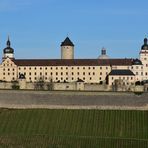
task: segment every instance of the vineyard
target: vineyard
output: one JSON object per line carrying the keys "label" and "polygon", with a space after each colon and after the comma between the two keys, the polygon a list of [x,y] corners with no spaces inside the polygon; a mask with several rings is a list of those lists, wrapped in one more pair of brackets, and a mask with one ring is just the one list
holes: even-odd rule
{"label": "vineyard", "polygon": [[0,147],[32,147],[67,148],[102,148],[148,148],[148,111],[144,111],[110,110],[58,110],[36,109],[20,110],[4,109],[0,109]]}

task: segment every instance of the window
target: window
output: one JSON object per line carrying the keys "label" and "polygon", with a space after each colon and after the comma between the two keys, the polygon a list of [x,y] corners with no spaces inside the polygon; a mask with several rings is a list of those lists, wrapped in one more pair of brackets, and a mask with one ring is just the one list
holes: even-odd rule
{"label": "window", "polygon": [[61,67],[61,70],[63,70],[63,67]]}
{"label": "window", "polygon": [[87,74],[90,75],[90,72]]}
{"label": "window", "polygon": [[82,68],[85,69],[85,67]]}
{"label": "window", "polygon": [[85,75],[85,72],[83,72],[83,75]]}
{"label": "window", "polygon": [[50,69],[52,70],[54,68],[51,67]]}
{"label": "window", "polygon": [[68,75],[68,72],[66,72],[66,75]]}
{"label": "window", "polygon": [[14,67],[13,70],[14,71],[15,71]]}
{"label": "window", "polygon": [[138,72],[136,72],[136,75],[138,75]]}
{"label": "window", "polygon": [[58,72],[56,72],[56,75],[58,75]]}
{"label": "window", "polygon": [[51,74],[52,75],[53,75],[52,71]]}
{"label": "window", "polygon": [[10,71],[9,67],[8,70],[9,71]]}
{"label": "window", "polygon": [[91,69],[91,67],[88,67],[88,69]]}
{"label": "window", "polygon": [[95,67],[92,68],[95,69]]}
{"label": "window", "polygon": [[36,80],[37,80],[36,76],[35,79]]}
{"label": "window", "polygon": [[14,75],[15,75],[14,71],[13,74]]}
{"label": "window", "polygon": [[95,72],[93,72],[93,75],[95,75]]}
{"label": "window", "polygon": [[102,69],[102,67],[99,68]]}
{"label": "window", "polygon": [[36,70],[36,66],[34,69]]}
{"label": "window", "polygon": [[40,72],[40,75],[42,75],[42,72]]}
{"label": "window", "polygon": [[76,68],[79,70],[79,67]]}
{"label": "window", "polygon": [[72,79],[73,80],[74,80],[73,76]]}
{"label": "window", "polygon": [[74,69],[73,66],[72,69]]}
{"label": "window", "polygon": [[91,80],[92,80],[91,76],[90,79]]}
{"label": "window", "polygon": [[133,77],[131,77],[131,80],[133,80]]}
{"label": "window", "polygon": [[73,71],[72,74],[73,75],[74,75]]}
{"label": "window", "polygon": [[77,72],[77,75],[79,75],[79,72]]}
{"label": "window", "polygon": [[57,76],[56,79],[57,80],[58,80]]}
{"label": "window", "polygon": [[83,80],[85,80],[85,77],[83,77]]}
{"label": "window", "polygon": [[63,75],[63,72],[61,72],[61,75]]}
{"label": "window", "polygon": [[58,67],[56,67],[56,70],[58,70]]}
{"label": "window", "polygon": [[108,69],[108,67],[105,68]]}
{"label": "window", "polygon": [[114,78],[115,77],[112,77],[112,81]]}
{"label": "window", "polygon": [[5,68],[2,70],[5,71]]}
{"label": "window", "polygon": [[47,67],[45,67],[45,70],[47,70]]}
{"label": "window", "polygon": [[28,69],[31,70],[31,67]]}
{"label": "window", "polygon": [[29,72],[29,75],[31,75],[31,72]]}
{"label": "window", "polygon": [[26,67],[24,67],[24,70],[26,70]]}
{"label": "window", "polygon": [[61,79],[62,80],[63,80],[62,76]]}
{"label": "window", "polygon": [[5,75],[5,73],[2,74]]}
{"label": "window", "polygon": [[65,68],[68,69],[68,67]]}
{"label": "window", "polygon": [[36,75],[36,72],[33,74]]}
{"label": "window", "polygon": [[47,72],[45,72],[45,75],[47,75]]}
{"label": "window", "polygon": [[40,70],[42,70],[42,67],[40,67]]}
{"label": "window", "polygon": [[100,76],[100,81],[102,79]]}
{"label": "window", "polygon": [[102,75],[102,72],[100,72],[100,75]]}

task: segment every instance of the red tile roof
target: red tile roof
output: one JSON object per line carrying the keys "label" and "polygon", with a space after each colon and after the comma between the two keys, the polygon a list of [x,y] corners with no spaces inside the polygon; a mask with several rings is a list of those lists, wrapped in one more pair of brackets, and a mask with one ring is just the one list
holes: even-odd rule
{"label": "red tile roof", "polygon": [[115,65],[122,66],[122,65],[125,66],[132,65],[132,59],[61,59],[63,60],[59,59],[49,59],[51,60],[47,59],[13,59],[14,63],[18,66],[117,66]]}

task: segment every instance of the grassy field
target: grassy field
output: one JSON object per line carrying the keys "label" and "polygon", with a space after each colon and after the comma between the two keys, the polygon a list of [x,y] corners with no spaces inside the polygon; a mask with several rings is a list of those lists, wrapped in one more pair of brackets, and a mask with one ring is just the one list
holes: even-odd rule
{"label": "grassy field", "polygon": [[113,148],[148,148],[148,111],[138,111],[102,110],[56,110],[38,109],[18,110],[4,109],[0,109],[0,147],[26,147],[30,148],[34,147],[65,148]]}

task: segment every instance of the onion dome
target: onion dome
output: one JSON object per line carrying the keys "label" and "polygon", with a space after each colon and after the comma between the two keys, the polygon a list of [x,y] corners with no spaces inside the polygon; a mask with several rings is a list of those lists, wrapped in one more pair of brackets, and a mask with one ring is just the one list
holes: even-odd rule
{"label": "onion dome", "polygon": [[67,37],[61,44],[61,46],[74,46],[73,42]]}
{"label": "onion dome", "polygon": [[135,65],[142,65],[142,62],[138,59],[133,59],[132,64]]}
{"label": "onion dome", "polygon": [[8,46],[3,50],[4,54],[8,53],[12,53],[13,54],[14,53],[14,49],[12,48],[11,47],[11,43],[9,39],[9,36],[6,44]]}
{"label": "onion dome", "polygon": [[148,50],[148,39],[146,37],[144,40],[144,45],[142,45],[141,50]]}
{"label": "onion dome", "polygon": [[103,47],[101,51],[101,55],[97,58],[100,59],[109,59],[109,57],[106,53],[106,49]]}

